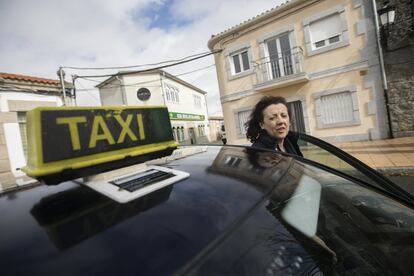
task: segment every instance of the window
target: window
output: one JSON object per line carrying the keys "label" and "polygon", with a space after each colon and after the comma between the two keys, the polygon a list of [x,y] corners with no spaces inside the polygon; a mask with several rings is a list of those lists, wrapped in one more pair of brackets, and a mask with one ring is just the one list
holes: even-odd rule
{"label": "window", "polygon": [[194,105],[196,107],[201,108],[201,97],[198,95],[193,95]]}
{"label": "window", "polygon": [[165,92],[167,101],[170,102],[179,103],[179,89],[171,85],[167,84],[165,84]]}
{"label": "window", "polygon": [[199,136],[204,136],[205,134],[205,126],[203,125],[198,125],[198,132]]}
{"label": "window", "polygon": [[238,74],[242,72],[247,71],[250,69],[250,64],[247,50],[244,50],[244,51],[233,54],[231,54],[231,70],[233,75]]}
{"label": "window", "polygon": [[294,70],[292,58],[292,51],[289,38],[289,33],[285,33],[278,36],[264,41],[266,46],[265,49],[267,71],[268,73],[267,79],[269,80],[293,74]]}
{"label": "window", "polygon": [[239,78],[244,77],[253,73],[254,73],[253,69],[254,69],[251,63],[253,59],[252,60],[252,55],[250,42],[240,44],[234,47],[228,48],[224,51],[225,68],[228,76],[228,80],[231,80]]}
{"label": "window", "polygon": [[21,137],[22,144],[24,155],[27,161],[27,137],[26,118],[26,112],[17,112],[18,117],[18,121]]}
{"label": "window", "polygon": [[224,164],[228,166],[228,167],[237,168],[238,168],[242,160],[240,157],[232,156],[231,157],[230,155],[225,157]]}
{"label": "window", "polygon": [[236,127],[238,136],[241,137],[245,135],[246,133],[245,123],[248,121],[251,113],[251,110],[243,110],[245,111],[240,111],[236,113]]}
{"label": "window", "polygon": [[167,101],[171,101],[170,90],[168,86],[165,86],[166,95]]}
{"label": "window", "polygon": [[177,138],[179,142],[184,141],[184,127],[177,127]]}
{"label": "window", "polygon": [[177,141],[178,140],[177,136],[176,129],[175,127],[172,127],[172,132],[174,140]]}
{"label": "window", "polygon": [[345,8],[340,5],[331,9],[310,17],[303,20],[303,24],[305,35],[305,42],[308,56],[310,56],[328,51],[349,45],[348,25],[347,25]]}
{"label": "window", "polygon": [[355,85],[350,87],[339,88],[316,93],[314,94],[316,108],[317,122],[319,128],[327,128],[345,126],[360,124],[359,111],[356,89]]}
{"label": "window", "polygon": [[330,124],[346,122],[353,120],[353,113],[351,93],[347,92],[343,92],[335,94],[323,96],[321,98],[321,113],[322,119],[324,124]]}
{"label": "window", "polygon": [[339,14],[334,14],[314,22],[310,23],[310,30],[313,50],[318,48],[323,47],[339,42],[342,34],[342,28],[341,19]]}

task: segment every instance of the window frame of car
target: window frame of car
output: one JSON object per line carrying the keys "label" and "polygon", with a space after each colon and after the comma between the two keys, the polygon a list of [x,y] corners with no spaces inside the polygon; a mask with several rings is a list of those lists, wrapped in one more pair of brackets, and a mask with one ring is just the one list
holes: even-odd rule
{"label": "window frame of car", "polygon": [[398,186],[383,175],[351,155],[329,143],[307,134],[294,132],[292,131],[293,135],[297,136],[301,140],[316,146],[332,154],[345,162],[379,185],[379,187],[368,182],[339,170],[320,163],[316,161],[299,156],[290,155],[306,163],[309,163],[317,167],[319,167],[327,171],[372,188],[381,193],[385,193],[395,199],[412,207],[414,206],[414,197],[403,189]]}

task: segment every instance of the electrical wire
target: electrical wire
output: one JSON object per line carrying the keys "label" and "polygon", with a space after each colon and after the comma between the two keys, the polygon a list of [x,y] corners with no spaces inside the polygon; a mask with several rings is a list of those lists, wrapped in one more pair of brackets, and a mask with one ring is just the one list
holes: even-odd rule
{"label": "electrical wire", "polygon": [[[109,89],[121,87],[129,87],[136,86],[149,83],[158,82],[161,80],[159,78],[151,80],[145,81],[124,85],[114,85],[110,86],[110,85],[100,88],[100,89],[104,90],[105,89]],[[193,70],[182,73],[175,75],[172,76],[177,77],[189,74],[207,69],[212,67],[216,65],[215,64],[211,64],[211,65]],[[84,77],[80,77],[85,80],[94,82],[101,83],[101,81],[99,81],[92,79]],[[86,89],[79,89],[76,91],[91,91],[96,89],[88,89],[84,88]],[[149,87],[161,87],[158,85],[156,86],[146,86]]]}
{"label": "electrical wire", "polygon": [[162,64],[167,63],[184,61],[184,60],[198,56],[204,55],[208,53],[210,53],[210,51],[206,52],[204,52],[187,56],[183,58],[179,59],[170,60],[154,63],[138,65],[123,66],[103,67],[82,67],[66,66],[62,66],[62,68],[80,70],[102,70],[119,69],[123,69],[148,66],[153,66]]}
{"label": "electrical wire", "polygon": [[84,91],[86,92],[92,97],[96,100],[100,102],[100,98],[99,100],[94,94],[87,92],[90,91],[96,91],[96,89],[88,89],[83,86],[82,83],[79,82],[79,85],[83,88],[81,89],[77,89],[77,91]]}
{"label": "electrical wire", "polygon": [[146,72],[153,71],[174,66],[186,63],[202,58],[207,57],[207,56],[221,52],[223,50],[217,50],[215,51],[209,52],[205,54],[196,56],[191,58],[187,60],[184,60],[170,64],[162,66],[155,67],[147,69],[125,72],[120,72],[113,74],[92,75],[87,75],[75,76],[78,78],[82,78],[103,77],[112,77],[120,75],[129,75],[133,74]]}

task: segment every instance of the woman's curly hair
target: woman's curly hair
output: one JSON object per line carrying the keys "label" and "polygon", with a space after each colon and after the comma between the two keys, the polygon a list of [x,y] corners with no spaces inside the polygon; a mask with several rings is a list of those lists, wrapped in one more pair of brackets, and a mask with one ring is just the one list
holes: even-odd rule
{"label": "woman's curly hair", "polygon": [[269,105],[276,104],[281,104],[285,105],[288,110],[289,118],[290,116],[290,111],[286,102],[285,98],[278,96],[265,96],[256,104],[251,114],[250,115],[249,120],[245,123],[245,127],[247,131],[246,136],[252,143],[256,141],[264,130],[261,129],[260,124],[263,120],[263,110],[267,108]]}

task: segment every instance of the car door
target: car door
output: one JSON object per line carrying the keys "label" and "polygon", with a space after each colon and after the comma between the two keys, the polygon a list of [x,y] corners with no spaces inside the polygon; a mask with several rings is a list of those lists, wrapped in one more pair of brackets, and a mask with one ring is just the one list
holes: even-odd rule
{"label": "car door", "polygon": [[414,197],[396,185],[391,181],[381,174],[356,158],[329,143],[315,137],[302,133],[292,132],[292,136],[298,139],[297,142],[304,157],[304,158],[320,164],[327,168],[334,169],[370,185],[397,196],[412,204],[414,203]]}

